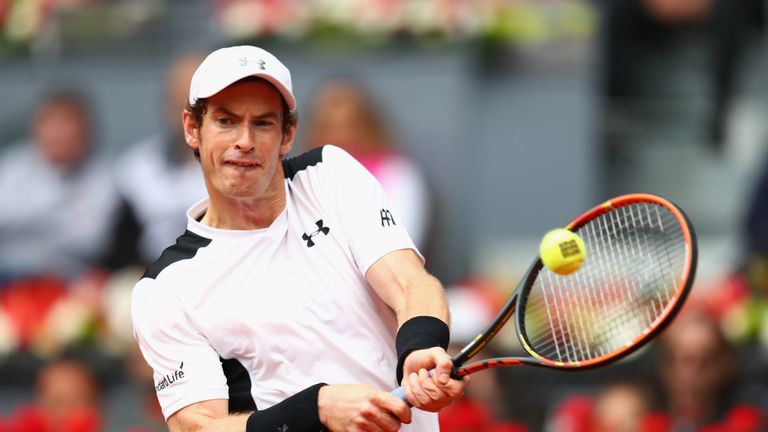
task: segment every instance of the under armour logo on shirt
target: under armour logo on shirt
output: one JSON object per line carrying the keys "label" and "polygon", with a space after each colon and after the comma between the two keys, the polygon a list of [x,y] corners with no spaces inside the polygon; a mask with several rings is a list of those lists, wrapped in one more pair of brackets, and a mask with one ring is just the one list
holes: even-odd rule
{"label": "under armour logo on shirt", "polygon": [[322,233],[327,236],[330,230],[330,228],[324,226],[323,220],[321,219],[315,222],[318,228],[317,230],[310,234],[304,233],[301,238],[307,242],[307,247],[314,247],[315,243],[312,238],[320,233]]}

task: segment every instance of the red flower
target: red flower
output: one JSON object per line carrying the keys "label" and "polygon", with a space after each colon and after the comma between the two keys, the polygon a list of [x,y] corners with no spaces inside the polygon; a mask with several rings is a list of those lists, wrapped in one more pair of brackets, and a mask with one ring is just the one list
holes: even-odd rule
{"label": "red flower", "polygon": [[439,423],[441,432],[469,432],[480,431],[491,423],[491,414],[488,408],[480,404],[467,399],[462,399],[448,406],[439,412]]}
{"label": "red flower", "polygon": [[483,432],[529,432],[529,428],[525,426],[518,423],[510,422],[505,422],[492,425],[483,430]]}
{"label": "red flower", "polygon": [[0,292],[0,305],[5,311],[16,330],[22,345],[26,346],[42,327],[46,315],[57,301],[66,294],[66,285],[56,278],[48,277],[37,277],[14,282],[5,286]]}
{"label": "red flower", "polygon": [[755,407],[746,404],[742,404],[736,406],[729,411],[724,422],[725,430],[729,432],[755,432],[764,430],[764,417],[761,411]]}
{"label": "red flower", "polygon": [[645,415],[641,421],[641,426],[640,430],[644,432],[666,432],[670,430],[671,426],[671,419],[665,414],[656,412]]}
{"label": "red flower", "polygon": [[10,430],[14,432],[49,432],[48,424],[44,415],[39,409],[39,408],[33,405],[28,405],[17,408],[15,415],[10,421],[11,426]]}

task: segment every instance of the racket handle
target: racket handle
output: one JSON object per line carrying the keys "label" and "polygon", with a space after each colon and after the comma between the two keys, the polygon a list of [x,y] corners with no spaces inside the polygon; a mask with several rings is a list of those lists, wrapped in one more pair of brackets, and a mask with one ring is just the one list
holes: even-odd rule
{"label": "racket handle", "polygon": [[[401,386],[391,391],[391,395],[392,394],[396,396],[402,400],[410,407],[412,407],[412,405],[405,395],[404,390]],[[429,376],[431,377],[434,370],[435,369],[432,369],[428,371]]]}
{"label": "racket handle", "polygon": [[396,396],[405,402],[410,407],[412,406],[408,399],[407,399],[405,395],[403,387],[399,387],[391,391],[391,395],[392,394]]}
{"label": "racket handle", "polygon": [[[412,405],[405,395],[404,391],[402,387],[399,387],[391,391],[391,394],[395,395],[406,403],[410,408]],[[459,380],[463,378],[459,374],[458,376],[457,368],[454,366],[452,370],[451,377],[453,379],[457,379]],[[429,376],[431,377],[434,369],[428,371]]]}

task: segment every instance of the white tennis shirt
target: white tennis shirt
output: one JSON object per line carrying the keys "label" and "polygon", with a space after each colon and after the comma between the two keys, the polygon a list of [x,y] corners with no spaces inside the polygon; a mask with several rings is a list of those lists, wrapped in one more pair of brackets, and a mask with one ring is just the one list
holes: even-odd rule
{"label": "white tennis shirt", "polygon": [[[193,403],[215,399],[229,399],[230,412],[265,409],[319,381],[331,384],[362,383],[388,390],[395,387],[397,317],[366,282],[364,275],[373,263],[391,251],[416,248],[374,177],[345,151],[329,145],[284,161],[286,208],[268,228],[253,230],[220,230],[198,223],[207,208],[207,199],[189,209],[187,231],[152,264],[134,288],[132,306],[134,333],[145,359],[153,369],[158,399],[166,419],[178,410]],[[402,427],[403,431],[438,431],[436,414],[413,410],[413,424]]]}

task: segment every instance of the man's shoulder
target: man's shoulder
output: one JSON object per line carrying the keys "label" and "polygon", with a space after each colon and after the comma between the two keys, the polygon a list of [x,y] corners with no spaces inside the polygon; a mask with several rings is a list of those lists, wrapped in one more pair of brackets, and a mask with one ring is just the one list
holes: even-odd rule
{"label": "man's shoulder", "polygon": [[187,229],[180,237],[178,237],[175,244],[165,249],[157,260],[147,267],[147,268],[141,279],[157,279],[161,273],[167,269],[173,264],[181,261],[193,259],[201,248],[205,248],[210,244],[212,240],[197,234]]}
{"label": "man's shoulder", "polygon": [[283,160],[283,165],[285,178],[292,181],[296,175],[310,167],[317,167],[320,169],[329,169],[333,171],[337,171],[346,167],[358,166],[359,164],[348,152],[341,148],[333,145],[328,144],[323,146],[315,148],[299,155],[289,158]]}
{"label": "man's shoulder", "polygon": [[294,157],[288,158],[283,160],[283,169],[285,178],[292,181],[298,173],[305,170],[310,167],[315,166],[323,162],[323,154],[326,146],[322,146],[308,151]]}

